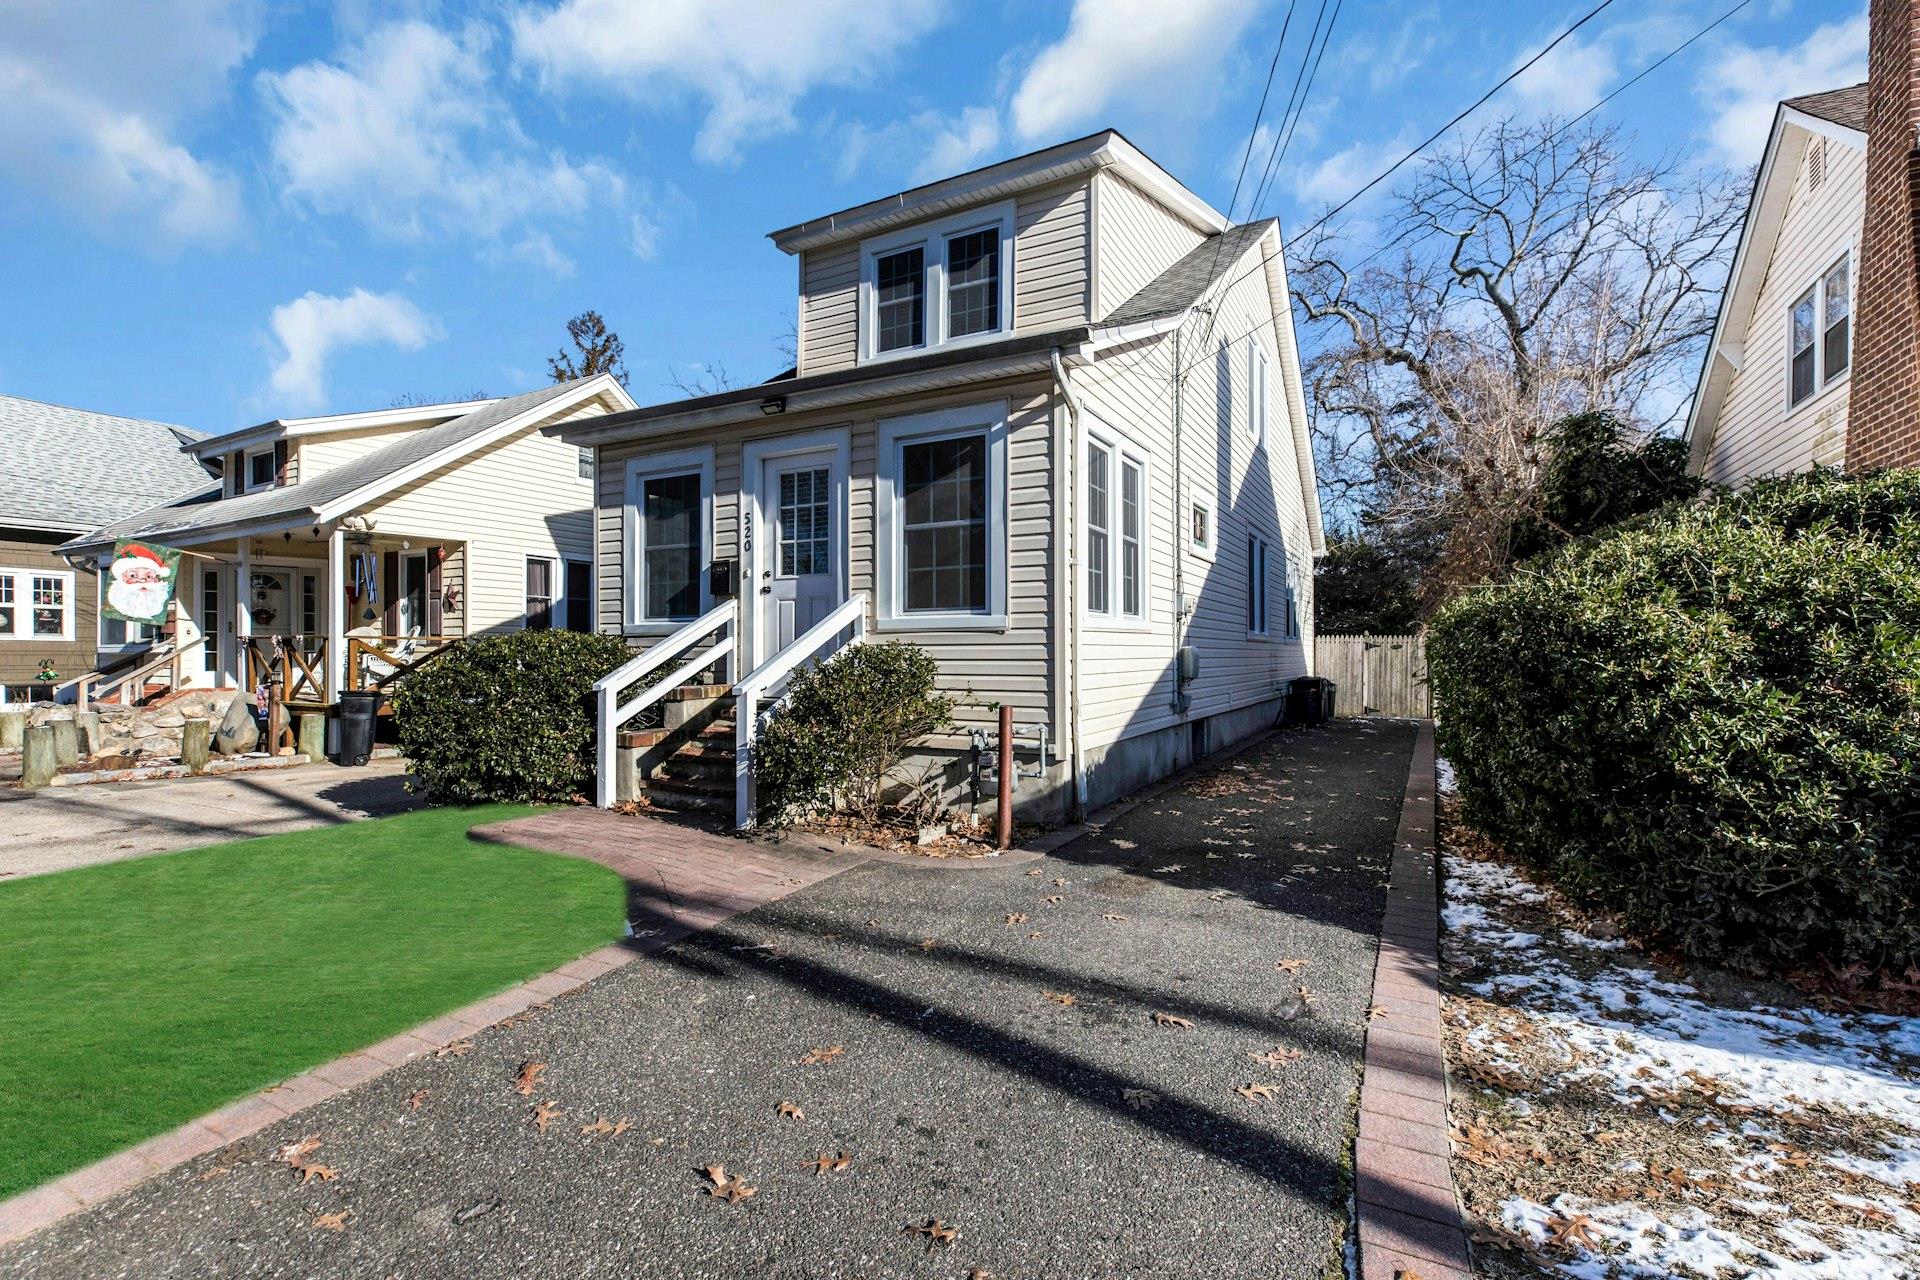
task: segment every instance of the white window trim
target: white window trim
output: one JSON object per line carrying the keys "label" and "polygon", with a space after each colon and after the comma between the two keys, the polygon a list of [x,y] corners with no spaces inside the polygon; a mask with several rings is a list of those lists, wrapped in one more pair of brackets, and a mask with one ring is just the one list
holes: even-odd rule
{"label": "white window trim", "polygon": [[[273,444],[264,447],[248,449],[243,452],[241,483],[240,492],[247,493],[263,491],[277,487],[278,477],[278,469],[273,462],[275,451]],[[270,479],[264,484],[255,484],[252,480],[253,459],[262,456],[269,458]]]}
{"label": "white window trim", "polygon": [[[527,568],[534,563],[543,563],[547,565],[547,606],[549,620],[547,630],[563,630],[561,615],[564,609],[563,584],[555,582],[564,572],[561,561],[555,557],[528,553],[524,558],[521,580],[523,600],[523,609],[520,625],[523,630],[531,630],[531,612],[527,608],[530,598],[527,588]],[[404,564],[400,569],[400,581],[404,585]]]}
{"label": "white window trim", "polygon": [[[1799,290],[1789,295],[1783,315],[1785,352],[1783,396],[1788,413],[1802,413],[1822,399],[1828,391],[1847,382],[1852,372],[1858,309],[1858,268],[1854,251],[1850,248],[1832,260]],[[1844,263],[1848,272],[1848,365],[1837,375],[1828,377],[1825,367],[1825,280]],[[1813,390],[1802,400],[1793,399],[1793,312],[1799,301],[1807,297],[1811,291],[1815,306],[1814,361],[1815,381]]]}
{"label": "white window trim", "polygon": [[595,448],[590,446],[578,446],[576,454],[576,475],[579,480],[592,484],[597,479],[597,457]]}
{"label": "white window trim", "polygon": [[641,614],[644,563],[641,542],[643,527],[639,507],[641,484],[648,479],[698,472],[701,482],[701,512],[699,524],[703,544],[700,564],[698,617],[711,609],[709,565],[715,556],[714,509],[714,450],[707,446],[644,456],[627,461],[625,472],[622,545],[626,568],[622,582],[624,635],[668,635],[691,619],[645,619]]}
{"label": "white window trim", "polygon": [[834,480],[830,503],[830,534],[836,592],[840,601],[850,598],[850,541],[851,429],[840,427],[747,442],[742,448],[742,520],[738,594],[742,607],[742,631],[751,660],[747,670],[773,655],[759,653],[761,623],[758,585],[764,570],[771,567],[779,549],[757,535],[775,526],[773,508],[775,496],[764,492],[764,472],[767,461],[815,453],[830,454]]}
{"label": "white window trim", "polygon": [[1249,340],[1248,374],[1249,378],[1247,422],[1249,437],[1258,448],[1266,443],[1268,431],[1269,400],[1271,363],[1264,349],[1257,340]]}
{"label": "white window trim", "polygon": [[[1013,331],[1015,204],[1007,202],[865,240],[861,244],[858,329],[858,361],[863,364],[906,358],[937,350],[959,348],[1001,340]],[[982,333],[952,339],[947,335],[946,241],[952,237],[995,227],[1000,232],[999,328]],[[925,276],[923,294],[925,310],[922,345],[884,352],[877,351],[877,265],[880,258],[918,246],[922,247]]]}
{"label": "white window trim", "polygon": [[[1143,631],[1151,628],[1151,490],[1152,474],[1146,451],[1118,431],[1089,415],[1086,420],[1086,450],[1101,449],[1111,456],[1108,490],[1108,548],[1105,568],[1108,587],[1108,609],[1096,611],[1087,604],[1089,592],[1083,580],[1077,591],[1087,623],[1100,630]],[[1123,463],[1138,467],[1141,473],[1141,613],[1124,614],[1120,551],[1122,541],[1121,476]],[[1089,462],[1083,453],[1080,479],[1081,491],[1076,496],[1079,526],[1079,557],[1083,576],[1091,565],[1089,510],[1085,482]]]}
{"label": "white window trim", "polygon": [[[11,578],[14,584],[13,629],[0,632],[0,640],[29,643],[70,643],[74,641],[77,600],[75,596],[75,574],[68,570],[0,567],[0,576]],[[63,583],[63,631],[57,635],[35,635],[32,625],[32,582],[35,577],[60,579]]]}
{"label": "white window trim", "polygon": [[[1008,542],[1008,442],[1007,405],[1002,401],[880,420],[878,427],[878,451],[875,488],[876,631],[1006,630],[1008,626],[1007,588]],[[984,433],[987,441],[987,608],[976,612],[906,612],[903,602],[902,577],[904,558],[900,544],[903,523],[899,498],[902,449],[903,445]]]}
{"label": "white window trim", "polygon": [[1258,630],[1250,621],[1247,630],[1248,639],[1265,641],[1271,639],[1271,594],[1270,589],[1271,543],[1260,533],[1248,533],[1247,538],[1249,554],[1247,564],[1247,587],[1249,604],[1257,600]]}
{"label": "white window trim", "polygon": [[[1209,562],[1216,561],[1220,532],[1217,501],[1211,491],[1195,485],[1188,485],[1182,542],[1187,553]],[[1196,542],[1192,536],[1194,508],[1204,508],[1208,514],[1209,540],[1204,544]]]}

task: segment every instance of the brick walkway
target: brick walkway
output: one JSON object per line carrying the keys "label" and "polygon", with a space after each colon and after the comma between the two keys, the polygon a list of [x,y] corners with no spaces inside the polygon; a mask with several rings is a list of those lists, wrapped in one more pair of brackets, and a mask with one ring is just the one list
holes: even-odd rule
{"label": "brick walkway", "polygon": [[1432,725],[1422,724],[1414,750],[1395,849],[1375,976],[1373,1003],[1382,1012],[1369,1023],[1355,1158],[1356,1194],[1362,1280],[1397,1280],[1416,1275],[1423,1280],[1471,1280],[1467,1241],[1450,1173],[1445,1064],[1441,1030],[1438,960],[1438,891],[1435,852],[1435,755]]}
{"label": "brick walkway", "polygon": [[6,1244],[201,1155],[228,1145],[406,1063],[515,1018],[674,941],[787,895],[864,861],[860,854],[793,841],[746,840],[656,819],[588,809],[570,809],[473,829],[474,838],[585,858],[616,870],[628,882],[630,936],[536,978],[321,1066],[0,1203],[0,1244]]}

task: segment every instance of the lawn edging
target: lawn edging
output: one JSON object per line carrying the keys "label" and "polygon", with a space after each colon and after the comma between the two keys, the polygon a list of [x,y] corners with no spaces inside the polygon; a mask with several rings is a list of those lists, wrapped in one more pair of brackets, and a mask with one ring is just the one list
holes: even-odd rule
{"label": "lawn edging", "polygon": [[1466,1230],[1451,1175],[1446,1076],[1439,984],[1439,915],[1436,840],[1435,746],[1432,721],[1421,722],[1412,757],[1393,856],[1373,988],[1373,1013],[1368,1022],[1354,1164],[1356,1213],[1361,1280],[1394,1280],[1417,1275],[1423,1280],[1471,1280]]}

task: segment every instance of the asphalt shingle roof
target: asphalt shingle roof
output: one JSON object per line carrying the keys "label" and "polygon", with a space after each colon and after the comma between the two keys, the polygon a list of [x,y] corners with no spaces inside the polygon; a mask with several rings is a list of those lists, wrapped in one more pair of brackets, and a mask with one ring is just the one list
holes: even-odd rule
{"label": "asphalt shingle roof", "polygon": [[559,383],[508,398],[434,426],[404,434],[400,439],[317,476],[313,480],[212,501],[176,501],[150,508],[66,545],[70,551],[130,536],[159,541],[197,531],[291,517],[314,511],[394,473],[479,436],[495,426],[570,391],[575,383]]}
{"label": "asphalt shingle roof", "polygon": [[1862,132],[1866,131],[1868,85],[1864,82],[1845,88],[1787,99],[1783,105],[1841,126]]}
{"label": "asphalt shingle roof", "polygon": [[208,473],[180,447],[204,434],[161,422],[121,417],[0,395],[0,523],[17,527],[91,527],[205,487]]}
{"label": "asphalt shingle roof", "polygon": [[1137,323],[1179,313],[1194,305],[1214,282],[1234,267],[1250,246],[1257,242],[1268,229],[1277,225],[1275,218],[1236,225],[1200,244],[1099,321],[1106,326]]}

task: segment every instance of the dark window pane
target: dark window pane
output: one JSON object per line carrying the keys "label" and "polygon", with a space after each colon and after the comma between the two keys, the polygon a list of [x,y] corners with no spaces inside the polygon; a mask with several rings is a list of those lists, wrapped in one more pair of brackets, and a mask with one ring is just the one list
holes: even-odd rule
{"label": "dark window pane", "polygon": [[958,337],[997,331],[1000,326],[999,307],[1000,285],[1000,232],[996,229],[989,229],[953,238],[947,242],[948,264],[947,304],[949,337]]}
{"label": "dark window pane", "polygon": [[877,327],[875,350],[884,352],[921,346],[924,342],[925,254],[921,247],[881,257],[876,264]]}
{"label": "dark window pane", "polygon": [[908,611],[980,611],[986,608],[986,440],[982,434],[953,439],[907,444],[901,451],[903,524],[902,542],[905,607]]}
{"label": "dark window pane", "polygon": [[1829,326],[1825,334],[1823,358],[1826,378],[1832,379],[1845,371],[1849,363],[1849,321],[1844,318]]}
{"label": "dark window pane", "polygon": [[529,629],[549,629],[552,625],[552,578],[550,562],[543,560],[529,560],[526,564],[526,594],[525,608],[526,624]]}
{"label": "dark window pane", "polygon": [[1810,345],[1794,355],[1792,362],[1792,381],[1791,398],[1793,403],[1797,404],[1812,395],[1814,388],[1814,348]]}
{"label": "dark window pane", "polygon": [[1123,461],[1121,468],[1121,593],[1123,614],[1136,617],[1142,614],[1141,589],[1141,497],[1142,473],[1139,467]]}
{"label": "dark window pane", "polygon": [[1089,449],[1087,461],[1087,610],[1096,613],[1107,613],[1109,608],[1108,565],[1109,561],[1110,491],[1109,472],[1110,456],[1105,449],[1094,447]]}
{"label": "dark window pane", "polygon": [[667,620],[698,616],[699,580],[704,549],[700,518],[701,502],[700,475],[694,474],[650,478],[643,484],[643,618]]}

